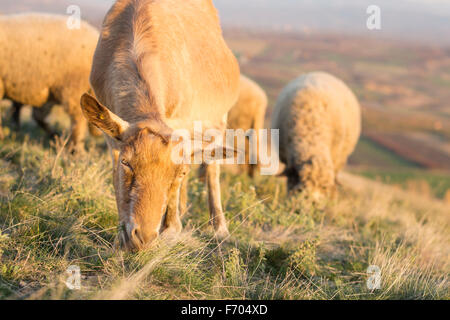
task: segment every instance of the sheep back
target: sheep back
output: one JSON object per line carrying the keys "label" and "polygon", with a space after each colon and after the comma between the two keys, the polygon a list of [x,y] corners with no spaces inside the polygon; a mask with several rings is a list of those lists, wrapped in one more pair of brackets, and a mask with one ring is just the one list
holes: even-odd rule
{"label": "sheep back", "polygon": [[68,16],[32,13],[0,16],[0,78],[3,82],[3,95],[13,100],[25,104],[29,104],[37,107],[43,105],[48,99],[51,94],[56,101],[63,103],[68,101],[78,104],[81,94],[89,89],[89,75],[93,56],[99,35],[97,30],[83,21],[79,29],[69,29],[67,25]]}

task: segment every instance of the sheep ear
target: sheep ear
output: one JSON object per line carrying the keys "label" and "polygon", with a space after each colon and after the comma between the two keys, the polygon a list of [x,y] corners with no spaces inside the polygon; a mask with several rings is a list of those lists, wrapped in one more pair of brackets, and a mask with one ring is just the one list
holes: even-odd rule
{"label": "sheep ear", "polygon": [[99,103],[96,98],[85,92],[81,98],[81,107],[85,116],[90,123],[98,128],[111,137],[120,140],[122,135],[129,127],[129,123],[121,119],[121,118],[110,111],[104,106]]}

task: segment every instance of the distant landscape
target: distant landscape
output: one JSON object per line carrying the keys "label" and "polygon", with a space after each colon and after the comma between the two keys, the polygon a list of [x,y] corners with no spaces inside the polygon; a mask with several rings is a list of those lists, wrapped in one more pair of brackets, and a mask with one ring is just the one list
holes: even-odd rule
{"label": "distant landscape", "polygon": [[[380,37],[398,39],[407,39],[414,42],[419,42],[443,46],[450,46],[450,29],[448,23],[450,16],[450,0],[379,0],[375,1],[367,0],[339,0],[335,1],[319,0],[214,0],[215,4],[219,11],[223,26],[227,28],[232,27],[261,30],[293,31],[307,33],[327,33],[332,32],[341,34],[346,33],[362,35],[366,37]],[[99,25],[104,15],[114,0],[3,0],[0,4],[0,12],[7,13],[32,10],[63,13],[69,5],[75,4],[81,6],[83,18]],[[381,8],[382,20],[382,29],[368,34],[366,26],[367,15],[366,10],[369,5],[377,5]]]}

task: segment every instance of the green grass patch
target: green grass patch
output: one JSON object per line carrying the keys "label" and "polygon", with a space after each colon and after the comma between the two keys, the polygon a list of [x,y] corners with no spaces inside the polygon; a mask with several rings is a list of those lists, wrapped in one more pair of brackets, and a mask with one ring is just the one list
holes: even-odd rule
{"label": "green grass patch", "polygon": [[359,166],[368,166],[378,168],[388,168],[395,169],[402,168],[400,169],[409,168],[418,168],[420,166],[401,157],[381,146],[368,138],[363,136],[360,140],[354,152],[351,156],[349,160],[351,164]]}
{"label": "green grass patch", "polygon": [[394,185],[398,185],[405,189],[413,189],[411,191],[420,191],[419,189],[413,190],[415,186],[420,187],[418,184],[422,182],[426,182],[430,189],[432,197],[443,198],[448,190],[450,190],[450,173],[442,172],[431,172],[426,170],[402,168],[400,169],[387,169],[369,168],[367,169],[355,169],[354,172],[370,179],[379,181],[386,184]]}
{"label": "green grass patch", "polygon": [[[26,132],[10,134],[0,146],[0,298],[12,299],[304,299],[449,299],[448,260],[445,255],[450,231],[447,211],[434,203],[415,203],[416,196],[408,198],[366,184],[352,189],[353,182],[341,189],[338,198],[312,204],[302,194],[287,196],[284,180],[276,177],[258,177],[254,179],[225,172],[222,178],[222,198],[231,236],[225,243],[219,244],[213,236],[209,221],[205,185],[191,173],[189,193],[190,210],[183,221],[184,231],[177,239],[159,240],[148,250],[138,253],[127,253],[117,249],[118,218],[111,178],[110,160],[102,143],[90,143],[87,154],[76,156],[58,152],[60,143],[43,144],[40,139],[32,140]],[[373,264],[380,265],[383,277],[382,290],[374,291],[366,289],[367,267]],[[67,278],[66,269],[72,265],[80,266],[82,290],[69,290],[64,283]]]}

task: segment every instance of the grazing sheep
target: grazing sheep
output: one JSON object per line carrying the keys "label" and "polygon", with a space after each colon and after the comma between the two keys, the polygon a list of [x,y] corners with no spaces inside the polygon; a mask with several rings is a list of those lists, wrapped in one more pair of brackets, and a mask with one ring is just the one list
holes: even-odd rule
{"label": "grazing sheep", "polygon": [[[87,122],[83,115],[79,104],[81,95],[90,89],[89,77],[93,56],[99,35],[98,31],[83,21],[79,29],[70,29],[67,25],[67,16],[31,13],[5,16],[0,16],[0,98],[4,97],[13,101],[15,109],[20,109],[21,104],[28,104],[38,108],[46,106],[43,110],[37,110],[32,113],[40,125],[46,125],[43,121],[51,108],[52,103],[61,103],[71,118],[72,134],[70,144],[71,148],[78,148],[86,135]],[[19,118],[17,110],[15,118]]]}
{"label": "grazing sheep", "polygon": [[[250,164],[250,153],[257,153],[254,155],[258,160],[259,148],[258,133],[260,129],[263,129],[266,109],[268,101],[267,96],[263,89],[254,81],[241,74],[240,79],[239,95],[238,100],[231,110],[228,112],[227,129],[232,129],[236,130],[241,129],[245,132],[250,129],[255,129],[257,150],[249,150],[249,139],[248,135],[245,150],[246,159],[244,164],[240,166],[241,172],[247,172],[250,177],[253,177],[259,166],[259,163],[255,164]],[[205,175],[206,165],[203,164],[199,170],[199,177],[204,177]]]}
{"label": "grazing sheep", "polygon": [[[188,1],[172,0],[157,1],[151,0],[117,0],[105,18],[98,46],[95,52],[90,80],[96,97],[85,93],[81,99],[81,105],[84,113],[91,123],[103,131],[111,154],[113,165],[113,179],[121,227],[120,238],[124,247],[132,250],[143,249],[161,234],[165,237],[181,232],[180,207],[181,190],[190,168],[190,163],[174,161],[174,154],[179,153],[179,146],[185,146],[177,138],[181,129],[189,135],[195,131],[195,124],[199,122],[206,128],[213,128],[221,134],[226,130],[226,116],[238,98],[240,69],[236,59],[224,41],[217,11],[211,0],[192,0]],[[195,135],[186,142],[193,143],[192,156],[203,155],[203,151],[208,148],[218,157],[207,168],[206,180],[211,221],[217,237],[225,239],[229,234],[221,202],[219,161],[235,150],[216,142],[208,144]]]}
{"label": "grazing sheep", "polygon": [[[227,128],[236,130],[241,129],[245,130],[254,129],[257,137],[260,129],[263,129],[264,123],[264,119],[268,101],[267,96],[263,89],[256,83],[252,80],[242,75],[240,76],[240,88],[238,101],[229,112],[228,115]],[[246,164],[242,167],[252,178],[258,167],[258,164],[250,164],[250,152],[256,152],[256,160],[259,153],[259,141],[257,140],[257,146],[256,150],[249,151],[249,144],[246,144]]]}
{"label": "grazing sheep", "polygon": [[289,191],[306,190],[315,198],[322,195],[331,195],[335,189],[337,173],[346,163],[348,157],[353,151],[358,141],[361,129],[361,116],[359,103],[349,88],[340,80],[329,74],[322,72],[307,73],[292,82],[281,92],[273,112],[272,123],[272,129],[280,129],[279,157],[286,166],[284,173],[288,179],[288,187]]}

